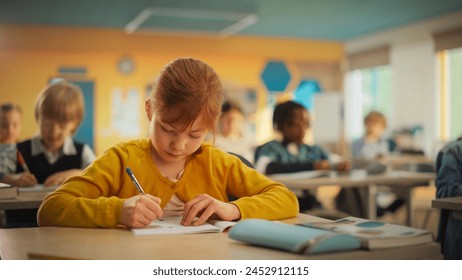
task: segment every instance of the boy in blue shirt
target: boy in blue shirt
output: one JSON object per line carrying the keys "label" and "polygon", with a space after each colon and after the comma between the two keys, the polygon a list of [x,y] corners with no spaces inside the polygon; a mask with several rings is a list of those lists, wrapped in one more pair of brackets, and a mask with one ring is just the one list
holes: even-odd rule
{"label": "boy in blue shirt", "polygon": [[[331,170],[331,164],[328,159],[328,154],[320,147],[316,145],[309,145],[304,143],[305,134],[310,125],[308,111],[301,104],[291,101],[276,105],[273,115],[273,127],[282,134],[282,141],[272,140],[257,148],[255,156],[255,168],[259,171],[265,174],[288,173],[311,170]],[[303,191],[303,197],[299,197],[300,211],[307,210],[321,206],[314,196],[307,191]],[[342,162],[335,166],[335,170],[342,171],[349,169],[349,162]]]}

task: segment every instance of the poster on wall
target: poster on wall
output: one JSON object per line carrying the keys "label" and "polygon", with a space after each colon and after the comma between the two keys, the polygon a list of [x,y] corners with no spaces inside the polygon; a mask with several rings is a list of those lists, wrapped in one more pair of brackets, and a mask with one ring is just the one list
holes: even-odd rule
{"label": "poster on wall", "polygon": [[121,137],[127,137],[127,138],[140,136],[139,135],[141,131],[139,113],[141,109],[140,106],[140,93],[138,89],[134,88],[124,89],[118,87],[113,89],[111,94],[112,100],[111,126],[113,130],[117,132]]}

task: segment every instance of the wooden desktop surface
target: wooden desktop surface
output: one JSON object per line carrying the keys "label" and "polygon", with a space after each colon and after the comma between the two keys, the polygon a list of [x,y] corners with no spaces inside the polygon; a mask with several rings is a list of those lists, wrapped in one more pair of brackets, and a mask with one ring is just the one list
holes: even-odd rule
{"label": "wooden desktop surface", "polygon": [[424,155],[388,155],[378,160],[378,161],[391,167],[399,167],[403,165],[424,164],[433,164],[435,160]]}
{"label": "wooden desktop surface", "polygon": [[370,175],[362,170],[354,170],[345,174],[340,173],[340,174],[336,176],[312,178],[307,179],[305,178],[290,178],[290,175],[285,179],[278,175],[269,177],[275,177],[280,182],[288,186],[292,189],[298,189],[302,190],[309,189],[314,189],[321,186],[327,186],[338,185],[344,187],[366,187],[372,185],[383,185],[391,187],[401,187],[420,184],[425,185],[434,180],[436,176],[434,173],[413,172],[407,171],[390,171],[380,174]]}
{"label": "wooden desktop surface", "polygon": [[0,210],[25,209],[37,209],[48,194],[52,192],[19,192],[18,197],[11,199],[0,199]]}
{"label": "wooden desktop surface", "polygon": [[462,221],[462,196],[457,196],[459,197],[438,198],[434,200],[432,200],[432,207],[435,208],[451,210],[450,211],[453,218],[459,221]]}
{"label": "wooden desktop surface", "polygon": [[[17,259],[125,259],[130,260],[153,259],[171,260],[180,259],[186,260],[191,259],[205,260],[210,259],[222,260],[241,259],[257,260],[268,259],[279,259],[283,260],[296,259],[441,259],[439,244],[435,243],[391,249],[370,251],[362,250],[315,255],[301,255],[288,252],[253,246],[230,239],[226,233],[212,233],[181,235],[136,237],[126,229],[96,229],[53,227],[0,229],[0,250],[1,258],[6,260]],[[297,218],[287,219],[282,222],[292,223],[321,221],[325,219],[303,214],[299,214]]]}
{"label": "wooden desktop surface", "polygon": [[462,195],[458,197],[439,198],[432,200],[432,207],[435,208],[446,209],[451,210],[462,211]]}

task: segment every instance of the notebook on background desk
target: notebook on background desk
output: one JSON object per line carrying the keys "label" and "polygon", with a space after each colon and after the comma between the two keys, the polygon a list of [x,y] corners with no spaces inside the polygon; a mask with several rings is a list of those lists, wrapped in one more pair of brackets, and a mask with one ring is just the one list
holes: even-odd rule
{"label": "notebook on background desk", "polygon": [[14,186],[8,184],[0,183],[0,199],[7,199],[16,198],[18,194],[18,188]]}
{"label": "notebook on background desk", "polygon": [[38,184],[33,186],[27,187],[18,187],[18,191],[21,192],[51,192],[55,190],[60,186],[58,185],[47,187],[42,184]]}
{"label": "notebook on background desk", "polygon": [[336,172],[327,170],[315,170],[311,171],[303,171],[288,173],[282,173],[274,174],[270,176],[273,180],[278,181],[282,180],[303,179],[309,179],[327,177],[334,177],[336,176]]}
{"label": "notebook on background desk", "polygon": [[351,170],[354,171],[359,170],[363,170],[368,174],[372,175],[375,174],[379,174],[383,173],[387,171],[387,167],[385,164],[378,162],[380,161],[370,159],[362,158],[355,158],[351,159]]}

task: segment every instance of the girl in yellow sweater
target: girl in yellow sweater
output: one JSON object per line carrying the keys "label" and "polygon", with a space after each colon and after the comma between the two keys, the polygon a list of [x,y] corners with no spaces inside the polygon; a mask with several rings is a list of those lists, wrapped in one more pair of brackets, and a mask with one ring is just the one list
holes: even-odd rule
{"label": "girl in yellow sweater", "polygon": [[[212,218],[230,221],[248,218],[281,219],[295,216],[298,212],[298,203],[295,195],[284,186],[273,181],[242,163],[239,158],[216,148],[204,141],[209,132],[213,134],[220,112],[222,101],[222,86],[218,76],[210,66],[198,60],[181,58],[173,61],[162,70],[157,79],[150,96],[145,103],[145,110],[150,123],[149,128],[149,139],[136,140],[119,144],[111,148],[98,158],[79,176],[73,177],[64,182],[60,188],[46,198],[39,209],[38,222],[40,226],[113,227],[120,225],[135,228],[145,227],[155,219],[170,215],[183,215],[182,224],[186,226],[199,225]],[[146,194],[140,194],[125,171],[127,167],[131,168]],[[239,198],[230,203],[228,196]]]}

